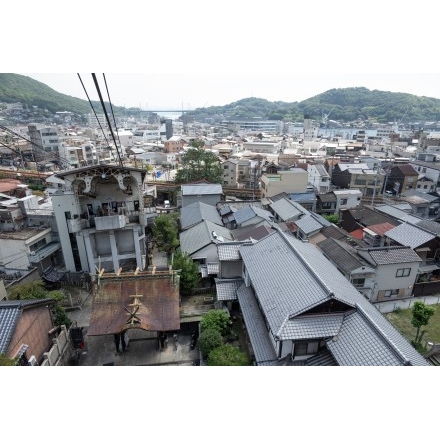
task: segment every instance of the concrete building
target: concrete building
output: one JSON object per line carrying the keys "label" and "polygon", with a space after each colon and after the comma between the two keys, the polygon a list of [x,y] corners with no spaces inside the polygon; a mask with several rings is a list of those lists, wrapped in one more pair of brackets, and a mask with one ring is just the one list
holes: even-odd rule
{"label": "concrete building", "polygon": [[147,245],[145,227],[156,216],[154,207],[145,208],[144,198],[149,196],[149,189],[144,183],[146,171],[137,169],[106,165],[98,165],[75,170],[57,173],[56,177],[65,181],[65,189],[52,195],[53,207],[58,228],[66,270],[73,272],[86,271],[93,276],[98,268],[117,273],[120,268],[138,269],[143,270],[146,264]]}
{"label": "concrete building", "polygon": [[33,145],[33,150],[35,157],[35,161],[38,162],[46,160],[56,159],[59,152],[59,135],[57,127],[48,127],[41,124],[28,124],[28,134]]}
{"label": "concrete building", "polygon": [[303,193],[307,192],[308,178],[308,172],[300,168],[294,168],[286,171],[279,171],[275,174],[263,174],[260,178],[261,196],[262,198],[274,196],[283,192],[288,193]]}

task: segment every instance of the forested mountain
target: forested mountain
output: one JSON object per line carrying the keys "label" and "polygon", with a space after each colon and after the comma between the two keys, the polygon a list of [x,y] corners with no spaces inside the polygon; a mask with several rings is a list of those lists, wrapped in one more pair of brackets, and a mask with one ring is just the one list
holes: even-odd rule
{"label": "forested mountain", "polygon": [[241,119],[253,117],[259,117],[271,120],[296,121],[302,121],[305,115],[309,115],[313,119],[320,121],[327,115],[331,119],[343,122],[350,122],[359,119],[366,120],[370,118],[375,121],[385,123],[389,122],[428,121],[440,121],[440,99],[416,96],[411,94],[371,90],[363,87],[351,88],[333,89],[300,102],[289,103],[280,101],[272,102],[258,98],[248,98],[220,107],[211,107],[197,109],[189,113],[199,120],[209,117],[214,117],[226,119]]}
{"label": "forested mountain", "polygon": [[[372,90],[363,87],[332,89],[303,101],[290,103],[281,101],[272,102],[261,98],[247,98],[222,106],[213,106],[205,108],[199,108],[187,114],[202,122],[208,118],[219,119],[244,119],[259,117],[265,119],[289,121],[302,121],[305,115],[309,115],[313,119],[320,121],[325,117],[342,122],[350,122],[358,120],[371,120],[384,123],[391,122],[415,122],[440,121],[440,99],[417,96],[411,94]],[[85,114],[91,112],[90,104],[85,100],[59,93],[42,83],[26,76],[10,73],[0,73],[0,102],[11,103],[19,102],[29,107],[35,105],[52,113],[59,111],[71,111],[78,114]],[[114,114],[123,114],[128,109],[113,106]],[[101,113],[101,104],[93,101],[93,106],[97,112]]]}
{"label": "forested mountain", "polygon": [[[57,92],[45,84],[26,76],[12,73],[0,73],[0,102],[9,103],[14,103],[19,102],[28,107],[37,106],[41,109],[46,109],[51,113],[55,113],[58,111],[69,111],[81,115],[93,112],[88,101],[62,94]],[[92,101],[94,107],[97,113],[102,113],[100,102]],[[123,110],[123,108],[113,106],[114,113]]]}

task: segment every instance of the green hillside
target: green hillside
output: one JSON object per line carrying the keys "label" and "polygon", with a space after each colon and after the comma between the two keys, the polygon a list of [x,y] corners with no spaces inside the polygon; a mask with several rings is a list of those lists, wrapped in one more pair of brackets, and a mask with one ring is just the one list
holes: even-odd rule
{"label": "green hillside", "polygon": [[[28,107],[37,106],[42,109],[46,109],[51,113],[55,113],[58,111],[70,111],[74,113],[82,115],[92,112],[89,102],[78,98],[59,93],[43,83],[40,82],[26,76],[12,73],[0,73],[0,102],[11,103],[20,102]],[[92,102],[94,107],[98,113],[101,108],[100,103]],[[114,112],[120,111],[124,108],[113,107]]]}
{"label": "green hillside", "polygon": [[[302,121],[305,115],[309,115],[313,119],[321,121],[326,114],[331,119],[342,122],[349,122],[368,119],[382,123],[393,122],[415,122],[440,121],[440,99],[418,96],[411,94],[372,90],[362,87],[332,89],[303,101],[290,103],[281,101],[272,102],[259,98],[247,98],[222,106],[213,106],[205,108],[199,108],[187,114],[202,122],[208,118],[215,119],[245,119],[257,117],[273,120],[296,121]],[[35,105],[52,113],[59,111],[70,111],[81,115],[92,112],[88,101],[59,93],[42,83],[26,76],[10,73],[0,73],[0,102],[12,103],[19,102],[29,107]],[[114,113],[118,115],[129,113],[129,109],[113,106]],[[94,109],[100,112],[100,103],[93,102]]]}
{"label": "green hillside", "polygon": [[305,114],[313,119],[321,121],[324,115],[329,115],[329,119],[345,122],[350,122],[359,119],[366,120],[370,118],[381,123],[393,122],[440,121],[440,99],[416,96],[410,94],[372,90],[362,87],[350,88],[333,89],[303,101],[291,103],[283,102],[272,102],[257,98],[248,98],[223,106],[196,109],[189,114],[199,120],[209,117],[214,118],[235,119],[257,117],[271,120],[302,121]]}

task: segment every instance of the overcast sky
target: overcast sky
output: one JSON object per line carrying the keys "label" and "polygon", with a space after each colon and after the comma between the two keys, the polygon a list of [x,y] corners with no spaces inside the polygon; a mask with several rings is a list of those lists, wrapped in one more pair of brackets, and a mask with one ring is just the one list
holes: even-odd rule
{"label": "overcast sky", "polygon": [[[29,70],[41,73],[24,73],[67,95],[87,99],[76,72],[119,72],[105,73],[111,100],[114,105],[150,109],[193,109],[199,107],[228,104],[244,98],[253,97],[290,102],[301,101],[333,88],[360,87],[440,98],[440,68],[437,55],[438,30],[429,20],[432,1],[420,0],[410,7],[380,0],[371,0],[366,4],[345,0],[298,2],[283,0],[262,1],[212,0],[172,0],[140,3],[134,0],[126,0],[115,8],[103,8],[101,3],[82,0],[66,11],[54,0],[44,0],[45,8],[38,2],[24,0],[18,3],[8,2],[1,6],[5,16],[20,12],[20,27],[27,30],[19,39],[15,20],[3,20],[2,29],[6,39],[2,45],[2,67],[5,72],[21,73]],[[91,100],[98,98],[90,73],[81,73]],[[105,88],[101,73],[97,76],[105,96]],[[35,26],[38,16],[46,24]]]}
{"label": "overcast sky", "polygon": [[[106,81],[112,105],[130,107],[140,107],[147,110],[178,109],[192,109],[216,105],[225,105],[244,98],[255,97],[275,101],[293,102],[304,100],[333,88],[358,87],[387,91],[409,93],[421,96],[440,98],[440,74],[430,73],[315,73],[250,73],[246,72],[226,73],[175,73],[166,72],[162,73],[105,73],[105,80],[102,73],[96,73],[101,92],[105,100],[107,96],[105,82]],[[87,97],[77,73],[20,73],[42,82],[61,93],[87,100]],[[80,73],[81,79],[91,100],[99,100],[91,73]]]}

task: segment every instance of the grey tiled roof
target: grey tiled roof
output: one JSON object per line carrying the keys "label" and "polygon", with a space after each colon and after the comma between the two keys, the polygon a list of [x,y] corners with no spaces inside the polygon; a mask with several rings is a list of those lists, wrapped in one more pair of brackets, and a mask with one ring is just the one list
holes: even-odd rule
{"label": "grey tiled roof", "polygon": [[391,366],[405,365],[426,366],[427,362],[374,306],[365,304],[358,304],[356,313],[346,315],[339,334],[326,344],[340,366],[368,366],[372,365]]}
{"label": "grey tiled roof", "polygon": [[257,224],[253,224],[242,227],[237,229],[231,230],[231,234],[232,234],[235,240],[240,241],[250,240],[250,239],[254,240],[258,240],[274,232],[275,225],[270,224],[264,220]]}
{"label": "grey tiled roof", "polygon": [[219,263],[214,263],[210,262],[212,263],[207,263],[207,271],[208,275],[218,274],[219,272]]}
{"label": "grey tiled roof", "polygon": [[13,335],[20,316],[21,316],[21,311],[19,308],[10,306],[12,307],[0,307],[0,353],[6,353]]}
{"label": "grey tiled roof", "polygon": [[409,247],[397,246],[386,246],[382,247],[372,247],[364,249],[359,249],[358,252],[361,256],[367,253],[373,261],[378,265],[396,264],[403,263],[421,262],[421,259],[414,250]]}
{"label": "grey tiled roof", "polygon": [[268,334],[264,319],[261,313],[251,288],[246,287],[244,282],[237,291],[237,296],[243,316],[248,334],[253,350],[256,363],[262,365],[266,365],[275,362],[277,358],[273,344]]}
{"label": "grey tiled roof", "polygon": [[297,317],[287,321],[282,328],[279,334],[280,340],[301,340],[325,338],[335,336],[338,332],[344,318],[344,314],[328,314],[330,315],[315,316],[317,315]]}
{"label": "grey tiled roof", "polygon": [[219,243],[217,247],[218,257],[219,255],[219,261],[236,261],[241,259],[239,252],[239,248],[242,246],[243,242],[230,242],[226,243]]}
{"label": "grey tiled roof", "polygon": [[323,217],[319,218],[317,214],[312,215],[312,213],[303,216],[294,222],[304,233],[308,234],[322,229],[329,226],[330,222],[326,221]]}
{"label": "grey tiled roof", "polygon": [[[347,305],[354,314],[362,317],[353,319],[348,311],[337,340],[330,342],[332,352],[339,365],[386,365],[395,363],[402,365],[409,361],[412,365],[427,365],[426,361],[375,307],[365,298],[356,289],[322,253],[312,244],[303,242],[287,234],[276,232],[252,245],[243,245],[240,251],[254,290],[269,327],[274,335],[280,335],[284,327],[285,323],[330,300],[335,300]],[[241,305],[239,292],[238,297]]]}
{"label": "grey tiled roof", "polygon": [[298,203],[314,203],[316,200],[316,196],[314,192],[307,192],[305,193],[293,193],[289,194],[289,199]]}
{"label": "grey tiled roof", "polygon": [[180,233],[180,247],[183,252],[191,255],[211,243],[217,243],[222,240],[215,239],[212,232],[217,236],[223,237],[227,241],[231,241],[232,237],[230,232],[227,228],[220,226],[208,221],[202,221],[202,222]]}
{"label": "grey tiled roof", "polygon": [[15,330],[16,326],[21,315],[24,307],[34,306],[35,305],[51,303],[54,300],[46,299],[35,299],[31,300],[20,300],[0,301],[0,353],[6,353]]}
{"label": "grey tiled roof", "polygon": [[423,219],[417,223],[417,226],[429,232],[438,236],[440,236],[440,224],[434,221],[426,219]]}
{"label": "grey tiled roof", "polygon": [[243,284],[243,280],[241,278],[233,279],[227,279],[215,278],[217,296],[217,300],[222,301],[228,301],[237,300],[237,291],[239,287]]}
{"label": "grey tiled roof", "polygon": [[192,185],[188,184],[186,185],[181,185],[182,196],[195,195],[206,195],[219,194],[223,194],[223,190],[221,184],[196,184]]}
{"label": "grey tiled roof", "polygon": [[207,220],[219,225],[223,225],[222,219],[215,206],[210,205],[200,202],[196,202],[181,208],[181,212],[180,221],[182,229],[186,229],[204,220]]}
{"label": "grey tiled roof", "polygon": [[413,225],[406,223],[404,223],[386,232],[384,235],[389,238],[402,245],[411,247],[413,249],[419,247],[435,238],[435,235],[421,229]]}
{"label": "grey tiled roof", "polygon": [[346,275],[350,274],[355,270],[366,266],[365,261],[362,261],[358,258],[351,252],[344,245],[333,238],[329,238],[322,241],[317,244],[317,245],[328,258]]}
{"label": "grey tiled roof", "polygon": [[282,221],[285,221],[295,217],[298,218],[301,214],[305,213],[303,208],[298,204],[285,198],[284,198],[275,202],[270,205],[271,209],[280,217]]}
{"label": "grey tiled roof", "polygon": [[[397,219],[400,219],[409,213],[406,211],[393,205],[389,205],[383,204],[385,205],[378,205],[374,208],[378,211],[382,213],[390,216]],[[411,211],[411,207],[407,204],[410,213]]]}
{"label": "grey tiled roof", "polygon": [[[264,238],[253,245],[243,245],[239,250],[261,305],[273,334],[278,334],[282,325],[288,317],[292,317],[330,299],[333,291],[343,302],[355,303],[351,289],[355,289],[321,253],[310,244],[304,243],[293,237],[277,232]],[[334,274],[335,270],[343,279],[337,281],[333,275],[324,280],[322,274]],[[313,270],[314,261],[318,264],[319,270]],[[346,290],[350,291],[348,297],[343,294]]]}
{"label": "grey tiled roof", "polygon": [[267,210],[256,207],[248,206],[250,207],[245,207],[236,211],[233,215],[235,221],[239,225],[255,217],[258,217],[265,220],[269,222],[273,220],[273,215]]}

